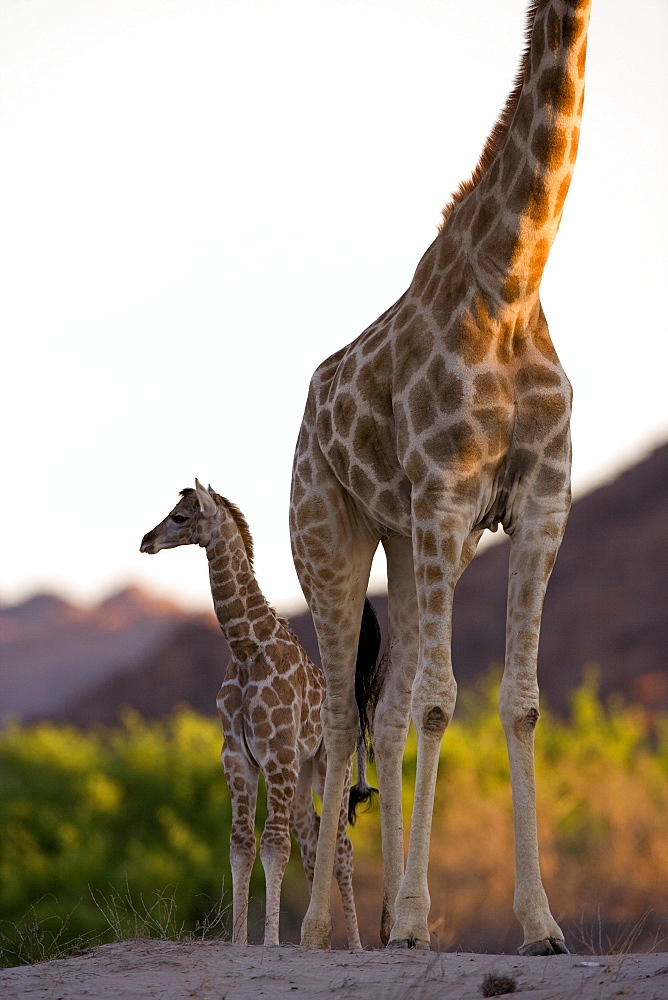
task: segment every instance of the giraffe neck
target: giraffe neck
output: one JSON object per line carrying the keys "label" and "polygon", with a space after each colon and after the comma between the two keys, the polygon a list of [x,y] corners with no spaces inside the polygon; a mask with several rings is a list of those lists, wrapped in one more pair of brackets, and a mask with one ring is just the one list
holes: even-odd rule
{"label": "giraffe neck", "polygon": [[477,261],[481,269],[499,276],[501,296],[507,303],[536,294],[547,259],[559,226],[576,159],[584,95],[584,71],[591,0],[538,0],[529,10],[529,43],[516,89],[510,97],[497,132],[491,136],[478,169],[469,185],[462,186],[451,209],[446,211],[443,231],[459,229],[469,243],[468,251],[473,262]]}
{"label": "giraffe neck", "polygon": [[212,598],[217,619],[235,659],[241,662],[251,661],[262,644],[272,636],[275,630],[276,615],[266,600],[258,584],[241,535],[233,520],[229,519],[222,525],[219,533],[213,537],[206,549],[209,563],[209,572]]}

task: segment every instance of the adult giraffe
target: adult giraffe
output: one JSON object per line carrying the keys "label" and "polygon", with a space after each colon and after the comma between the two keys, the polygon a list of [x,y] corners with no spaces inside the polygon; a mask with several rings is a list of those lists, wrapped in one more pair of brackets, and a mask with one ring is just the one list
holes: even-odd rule
{"label": "adult giraffe", "polygon": [[[469,181],[462,185],[446,209],[440,233],[421,260],[408,291],[356,340],[323,363],[313,375],[295,456],[291,501],[291,535],[296,569],[315,622],[328,687],[323,717],[328,766],[312,896],[302,929],[303,944],[327,948],[330,934],[329,898],[337,821],[346,769],[358,735],[354,685],[357,638],[372,557],[380,540],[387,555],[391,643],[372,727],[378,769],[385,877],[382,936],[390,945],[429,948],[427,871],[433,802],[440,743],[454,710],[456,689],[451,663],[451,618],[454,585],[472,557],[483,530],[501,525],[511,537],[505,664],[499,706],[510,758],[516,846],[515,912],[524,929],[523,953],[565,952],[564,936],[551,914],[539,870],[533,758],[534,731],[538,718],[537,654],[543,597],[570,510],[570,434],[571,388],[553,348],[539,298],[539,283],[560,222],[576,156],[583,102],[586,44],[591,0],[537,0],[528,10],[528,43],[516,85]],[[418,759],[409,848],[404,875],[401,821],[401,759],[410,715],[417,731]]]}

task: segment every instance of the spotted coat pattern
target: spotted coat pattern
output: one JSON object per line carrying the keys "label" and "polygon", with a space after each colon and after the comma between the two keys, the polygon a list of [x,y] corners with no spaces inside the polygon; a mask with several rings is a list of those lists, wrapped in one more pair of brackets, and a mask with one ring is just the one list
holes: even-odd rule
{"label": "spotted coat pattern", "polygon": [[[353,342],[326,360],[313,374],[295,455],[291,499],[291,536],[296,569],[316,625],[328,690],[323,716],[329,763],[313,893],[302,931],[302,943],[326,948],[329,934],[329,894],[337,805],[355,734],[352,688],[355,641],[371,560],[380,540],[387,555],[391,640],[372,728],[378,766],[385,874],[382,937],[397,946],[429,947],[427,861],[439,743],[454,711],[456,688],[450,656],[452,603],[455,584],[474,553],[482,531],[502,526],[511,538],[506,660],[499,704],[511,761],[517,865],[515,911],[523,927],[525,951],[563,951],[563,935],[550,912],[539,871],[533,769],[533,735],[538,716],[537,653],[543,597],[570,510],[570,440],[571,388],[553,347],[539,297],[541,277],[559,226],[577,152],[583,102],[586,43],[591,0],[537,0],[528,11],[528,42],[516,86],[469,182],[462,185],[445,211],[440,232],[423,257],[405,294]],[[405,872],[401,831],[401,756],[410,716],[418,732],[418,767],[410,840]]]}
{"label": "spotted coat pattern", "polygon": [[[256,852],[255,819],[258,779],[261,772],[267,789],[267,811],[259,849],[266,880],[265,945],[278,945],[281,883],[290,852],[290,828],[298,843],[309,886],[313,878],[319,822],[311,791],[323,795],[327,759],[322,737],[321,708],[325,692],[324,673],[309,658],[287,622],[276,614],[264,597],[253,571],[253,542],[242,512],[227,500],[196,482],[196,488],[182,491],[181,499],[167,517],[143,538],[141,550],[149,553],[186,544],[198,544],[206,549],[214,608],[232,654],[217,700],[224,737],[221,759],[231,798],[232,816],[230,855],[233,883],[233,942],[246,944],[249,883]],[[346,834],[350,766],[346,772],[337,825],[335,873],[342,897],[349,947],[359,949],[360,944],[352,886],[352,845]]]}

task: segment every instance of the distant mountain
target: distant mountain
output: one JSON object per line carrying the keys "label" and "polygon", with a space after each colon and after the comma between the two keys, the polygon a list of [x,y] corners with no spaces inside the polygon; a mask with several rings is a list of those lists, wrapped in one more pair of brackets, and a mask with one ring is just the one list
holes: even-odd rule
{"label": "distant mountain", "polygon": [[[544,704],[561,713],[567,709],[569,697],[587,665],[598,666],[602,695],[619,693],[651,710],[668,708],[668,451],[667,444],[610,483],[575,501],[546,599],[539,658],[539,680]],[[83,725],[115,721],[126,704],[150,718],[167,713],[176,703],[189,703],[202,712],[215,713],[215,697],[230,653],[212,615],[195,615],[131,589],[86,612],[49,595],[39,595],[17,606],[0,609],[0,715],[68,720]],[[464,574],[456,589],[452,662],[461,688],[503,660],[508,550],[507,541],[481,551]],[[299,615],[291,623],[309,653],[318,660],[317,645],[310,615]],[[384,596],[372,597],[385,634],[387,627],[387,602]]]}
{"label": "distant mountain", "polygon": [[151,654],[182,624],[208,621],[205,616],[194,617],[176,605],[150,596],[135,588],[128,588],[90,610],[74,606],[52,595],[37,595],[14,607],[0,607],[0,717],[41,718],[61,718],[76,700],[109,679],[140,671]]}
{"label": "distant mountain", "polygon": [[79,725],[88,725],[94,722],[112,724],[118,721],[125,707],[130,707],[147,718],[159,718],[170,713],[177,705],[188,705],[204,715],[216,714],[216,698],[229,657],[229,649],[219,628],[212,615],[211,620],[189,621],[175,624],[142,660],[136,669],[116,674],[91,687],[70,703],[60,717]]}

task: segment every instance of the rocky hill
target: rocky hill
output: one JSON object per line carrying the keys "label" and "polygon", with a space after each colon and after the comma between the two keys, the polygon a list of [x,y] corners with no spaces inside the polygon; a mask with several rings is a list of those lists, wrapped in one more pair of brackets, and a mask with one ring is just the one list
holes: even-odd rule
{"label": "rocky hill", "polygon": [[[539,679],[544,703],[560,713],[567,709],[569,696],[588,664],[598,666],[603,696],[617,692],[651,710],[668,708],[668,451],[667,444],[610,483],[575,501],[548,592],[541,636]],[[135,590],[127,590],[88,612],[48,595],[39,595],[17,606],[0,608],[0,716],[67,720],[80,724],[114,721],[126,704],[148,717],[160,716],[179,703],[189,703],[201,711],[215,713],[215,697],[229,653],[212,615],[194,615]],[[453,660],[460,689],[503,659],[508,543],[504,541],[480,552],[459,582],[455,599]],[[317,659],[317,646],[310,617],[302,614],[291,622],[310,654]],[[386,598],[373,597],[384,631],[387,620]]]}
{"label": "rocky hill", "polygon": [[[187,628],[208,633],[217,641],[220,634],[209,615],[194,616],[172,603],[152,597],[135,588],[128,588],[90,609],[76,607],[57,597],[45,594],[37,595],[18,605],[0,608],[0,718],[73,718],[72,709],[79,701],[102,690],[109,680],[113,690],[121,680],[140,676],[158,650],[169,648],[174,635]],[[108,706],[100,704],[96,713],[81,720],[86,722],[102,716]],[[226,651],[224,647],[217,652],[224,660]]]}

